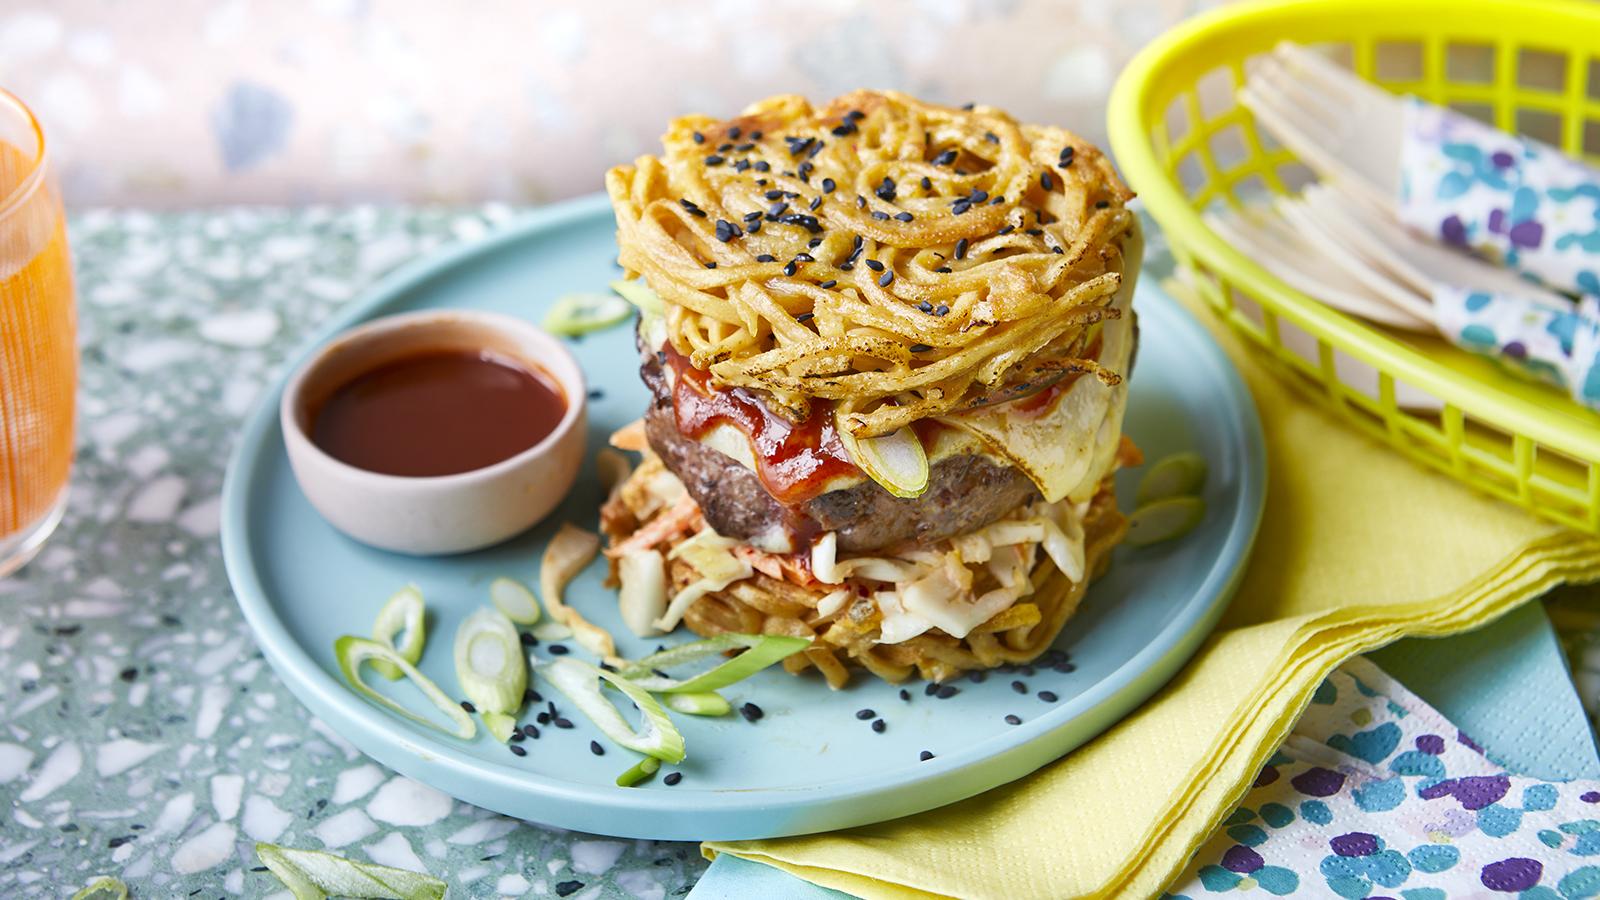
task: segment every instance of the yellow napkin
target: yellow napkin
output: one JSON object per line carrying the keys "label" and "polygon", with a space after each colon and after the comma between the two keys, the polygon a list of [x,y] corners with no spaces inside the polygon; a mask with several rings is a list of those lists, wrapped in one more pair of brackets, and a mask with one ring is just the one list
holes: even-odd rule
{"label": "yellow napkin", "polygon": [[813,882],[865,897],[1051,898],[1156,896],[1236,804],[1328,674],[1342,661],[1405,635],[1436,635],[1475,628],[1560,583],[1600,580],[1600,542],[1560,528],[1425,470],[1341,424],[1320,408],[1299,398],[1202,312],[1254,393],[1265,432],[1270,467],[1265,516],[1245,580],[1217,631],[1169,685],[1130,717],[1060,761],[1020,781],[938,810],[878,825],[800,838],[705,844],[708,856],[721,851],[777,866]]}

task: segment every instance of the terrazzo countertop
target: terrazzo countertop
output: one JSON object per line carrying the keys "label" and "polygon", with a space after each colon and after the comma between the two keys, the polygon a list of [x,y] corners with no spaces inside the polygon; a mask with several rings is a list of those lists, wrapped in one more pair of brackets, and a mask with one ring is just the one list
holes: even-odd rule
{"label": "terrazzo countertop", "polygon": [[40,556],[0,589],[0,897],[65,897],[96,874],[124,878],[136,898],[276,894],[282,885],[259,867],[251,845],[265,841],[428,871],[452,884],[452,897],[547,896],[657,900],[685,894],[706,866],[695,844],[616,840],[543,828],[474,808],[374,764],[311,715],[283,688],[258,651],[231,596],[217,540],[224,466],[243,418],[292,350],[325,318],[383,272],[443,243],[474,239],[514,213],[493,205],[468,212],[362,208],[169,214],[87,212],[71,223],[83,349],[76,470],[65,521]]}

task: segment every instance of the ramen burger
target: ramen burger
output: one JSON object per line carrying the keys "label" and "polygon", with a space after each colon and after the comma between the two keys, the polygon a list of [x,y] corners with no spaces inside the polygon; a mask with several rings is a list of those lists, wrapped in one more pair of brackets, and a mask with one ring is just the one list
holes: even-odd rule
{"label": "ramen burger", "polygon": [[796,95],[768,98],[728,121],[689,115],[670,124],[662,152],[610,170],[606,181],[618,224],[620,259],[643,309],[637,332],[642,378],[653,396],[640,425],[618,433],[617,444],[644,452],[644,461],[613,489],[601,515],[626,620],[635,630],[766,633],[809,637],[812,646],[785,661],[792,672],[814,667],[836,688],[858,667],[893,682],[915,675],[932,680],[1035,659],[1048,648],[1127,529],[1115,505],[1111,474],[1138,457],[1120,431],[1136,335],[1131,299],[1142,250],[1129,192],[1102,153],[1067,130],[1020,123],[995,107],[938,107],[898,93],[859,91],[817,108]]}

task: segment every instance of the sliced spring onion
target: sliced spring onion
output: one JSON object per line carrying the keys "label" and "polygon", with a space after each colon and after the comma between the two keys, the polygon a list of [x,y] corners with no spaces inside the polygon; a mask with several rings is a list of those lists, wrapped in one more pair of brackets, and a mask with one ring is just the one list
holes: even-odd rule
{"label": "sliced spring onion", "polygon": [[102,875],[92,879],[82,888],[72,895],[71,900],[128,900],[128,889],[125,883],[115,877]]}
{"label": "sliced spring onion", "polygon": [[615,782],[618,787],[631,787],[649,778],[659,770],[660,760],[651,756],[646,756],[633,766],[619,775]]}
{"label": "sliced spring onion", "polygon": [[857,438],[841,427],[837,431],[842,444],[852,460],[874,481],[896,497],[913,498],[921,495],[927,488],[930,471],[929,463],[920,439],[910,427],[904,427],[890,434],[877,437]]}
{"label": "sliced spring onion", "polygon": [[517,721],[514,716],[496,712],[484,712],[481,717],[488,732],[497,740],[503,743],[507,743],[518,728]]}
{"label": "sliced spring onion", "polygon": [[[660,693],[698,693],[714,691],[737,682],[809,646],[811,641],[805,638],[785,636],[729,633],[703,640],[679,645],[629,663],[622,670],[623,676],[645,690]],[[670,668],[742,647],[745,651],[696,676],[683,680],[657,675],[654,670]]]}
{"label": "sliced spring onion", "polygon": [[1177,538],[1186,534],[1198,525],[1204,514],[1204,503],[1200,498],[1191,496],[1179,496],[1160,500],[1138,508],[1129,518],[1129,527],[1126,542],[1134,546],[1142,546]]}
{"label": "sliced spring onion", "polygon": [[[537,671],[566,696],[611,740],[622,746],[667,762],[677,763],[685,757],[684,739],[658,701],[645,690],[623,677],[572,657],[564,657],[537,667]],[[636,731],[601,691],[602,680],[616,688],[638,707],[642,715],[641,728]]]}
{"label": "sliced spring onion", "polygon": [[489,586],[490,599],[495,607],[513,622],[522,625],[532,625],[540,621],[541,611],[537,599],[530,590],[519,582],[507,577],[500,577],[493,580]]}
{"label": "sliced spring onion", "polygon": [[[395,649],[401,656],[414,665],[420,660],[426,637],[423,595],[414,585],[407,585],[391,597],[379,611],[373,627],[373,639]],[[374,659],[371,664],[374,670],[391,681],[402,677],[401,669],[385,661]],[[403,643],[395,643],[395,636],[403,631]]]}
{"label": "sliced spring onion", "polygon": [[291,892],[297,900],[324,900],[329,896],[357,898],[398,898],[402,900],[442,900],[448,887],[445,882],[423,873],[369,863],[357,862],[322,851],[297,850],[258,842],[255,847],[258,858]]}
{"label": "sliced spring onion", "polygon": [[1141,507],[1169,497],[1197,494],[1203,485],[1207,474],[1207,467],[1204,458],[1193,452],[1181,452],[1163,458],[1152,465],[1143,475],[1138,485],[1136,495],[1136,506]]}
{"label": "sliced spring onion", "polygon": [[527,671],[516,630],[509,619],[497,610],[482,607],[462,622],[455,635],[454,659],[457,678],[463,691],[480,712],[509,714],[520,708],[527,685]]}
{"label": "sliced spring onion", "polygon": [[540,591],[546,610],[552,618],[571,628],[578,643],[594,654],[608,660],[616,657],[614,641],[609,633],[586,620],[580,613],[564,604],[562,596],[565,586],[595,558],[601,548],[598,535],[564,522],[546,548],[542,561],[539,579]]}
{"label": "sliced spring onion", "polygon": [[551,642],[563,640],[572,637],[573,633],[572,629],[562,623],[546,619],[532,627],[529,632],[540,641]]}
{"label": "sliced spring onion", "polygon": [[713,717],[728,715],[733,709],[728,700],[714,691],[688,693],[666,693],[662,695],[663,702],[670,710],[691,715]]}
{"label": "sliced spring onion", "polygon": [[657,294],[642,281],[618,280],[611,281],[608,286],[625,300],[637,307],[644,313],[660,316],[665,314],[665,306]]}
{"label": "sliced spring onion", "polygon": [[[391,647],[372,640],[347,634],[335,640],[335,653],[341,671],[352,687],[372,702],[384,707],[416,723],[468,740],[476,735],[476,725],[464,710],[434,683]],[[360,677],[360,664],[375,660],[385,660],[396,666],[432,703],[450,719],[455,728],[451,730],[408,709],[371,688]]]}
{"label": "sliced spring onion", "polygon": [[614,326],[629,318],[633,308],[628,301],[613,295],[578,293],[558,298],[544,318],[541,326],[547,331],[562,336],[579,336]]}

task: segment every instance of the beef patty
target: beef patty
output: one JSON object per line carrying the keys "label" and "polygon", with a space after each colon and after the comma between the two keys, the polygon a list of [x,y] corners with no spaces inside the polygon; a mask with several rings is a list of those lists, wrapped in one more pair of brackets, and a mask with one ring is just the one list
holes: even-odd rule
{"label": "beef patty", "polygon": [[655,353],[644,353],[641,375],[654,397],[645,417],[645,430],[652,448],[698,503],[707,521],[719,533],[776,552],[798,549],[806,537],[825,531],[836,531],[840,551],[871,551],[906,542],[930,543],[980,528],[1039,496],[1035,484],[1021,471],[975,454],[962,454],[944,458],[931,467],[928,488],[916,498],[897,498],[871,480],[818,495],[796,506],[785,506],[768,493],[755,472],[730,457],[683,434],[677,429],[670,390]]}

